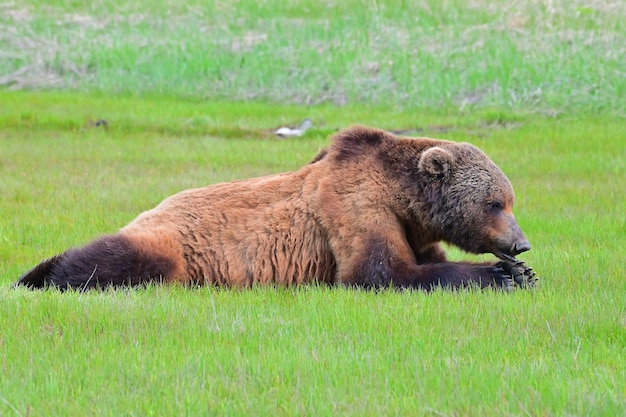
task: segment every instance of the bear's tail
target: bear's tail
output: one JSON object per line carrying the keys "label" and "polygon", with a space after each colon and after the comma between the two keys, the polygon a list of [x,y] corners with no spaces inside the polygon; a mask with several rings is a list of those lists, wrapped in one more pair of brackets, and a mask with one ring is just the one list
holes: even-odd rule
{"label": "bear's tail", "polygon": [[102,237],[82,247],[68,250],[62,254],[49,258],[21,276],[15,285],[21,285],[33,289],[53,287],[63,290],[73,288],[81,290],[96,288],[142,285],[151,282],[157,282],[171,276],[174,265],[173,261],[165,257],[147,253],[143,251],[126,237],[119,235],[111,235]]}

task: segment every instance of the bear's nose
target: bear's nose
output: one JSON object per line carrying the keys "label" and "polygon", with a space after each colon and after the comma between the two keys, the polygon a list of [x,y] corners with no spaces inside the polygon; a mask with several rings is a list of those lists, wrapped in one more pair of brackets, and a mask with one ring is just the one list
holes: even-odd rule
{"label": "bear's nose", "polygon": [[527,241],[522,241],[524,242],[519,242],[514,244],[512,250],[514,256],[515,256],[523,252],[525,252],[531,249],[530,243]]}

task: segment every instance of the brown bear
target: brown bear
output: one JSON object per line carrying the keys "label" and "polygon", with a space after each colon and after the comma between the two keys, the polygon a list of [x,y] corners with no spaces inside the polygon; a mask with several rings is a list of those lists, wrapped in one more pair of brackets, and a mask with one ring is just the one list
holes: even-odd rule
{"label": "brown bear", "polygon": [[[142,214],[115,234],[101,237],[85,246],[68,250],[43,262],[22,276],[17,283],[33,288],[48,287],[87,289],[161,282],[248,287],[257,284],[294,285],[313,282],[362,286],[369,288],[393,287],[429,289],[438,286],[457,288],[468,286],[513,288],[511,265],[516,255],[531,248],[512,214],[514,195],[511,184],[499,168],[479,149],[469,144],[424,138],[397,137],[385,131],[364,127],[353,127],[335,134],[333,143],[298,171],[186,190],[166,199],[155,208]],[[441,246],[443,240],[471,253],[491,253],[505,262],[489,263],[448,262]]]}

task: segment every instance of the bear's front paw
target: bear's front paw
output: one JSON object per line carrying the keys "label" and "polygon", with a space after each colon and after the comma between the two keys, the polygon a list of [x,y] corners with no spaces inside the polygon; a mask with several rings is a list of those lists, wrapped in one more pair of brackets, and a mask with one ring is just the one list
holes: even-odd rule
{"label": "bear's front paw", "polygon": [[477,277],[472,280],[478,283],[481,288],[497,288],[506,291],[511,291],[516,288],[516,284],[509,272],[508,272],[500,266],[496,264],[497,265],[479,266],[474,271]]}
{"label": "bear's front paw", "polygon": [[510,273],[508,273],[505,269],[498,265],[494,266],[492,271],[493,281],[494,285],[493,286],[501,289],[505,291],[510,291],[515,290],[516,284]]}
{"label": "bear's front paw", "polygon": [[526,265],[523,261],[515,260],[500,261],[496,266],[503,269],[511,277],[515,284],[522,288],[531,288],[537,286],[538,278],[532,268]]}

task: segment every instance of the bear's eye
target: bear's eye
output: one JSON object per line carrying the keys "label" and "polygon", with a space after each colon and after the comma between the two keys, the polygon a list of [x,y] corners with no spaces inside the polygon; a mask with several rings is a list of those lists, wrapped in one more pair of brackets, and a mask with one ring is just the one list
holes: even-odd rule
{"label": "bear's eye", "polygon": [[501,211],[504,207],[502,203],[498,201],[494,201],[489,203],[488,204],[488,209],[493,212],[497,212]]}

